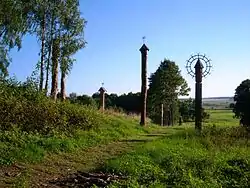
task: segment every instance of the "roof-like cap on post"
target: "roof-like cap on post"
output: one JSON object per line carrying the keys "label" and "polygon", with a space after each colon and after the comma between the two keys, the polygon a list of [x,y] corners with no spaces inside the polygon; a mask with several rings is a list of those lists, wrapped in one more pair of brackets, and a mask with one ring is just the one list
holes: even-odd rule
{"label": "roof-like cap on post", "polygon": [[204,68],[200,60],[201,59],[198,59],[194,67],[196,69],[203,69]]}
{"label": "roof-like cap on post", "polygon": [[140,49],[141,52],[145,52],[150,50],[149,49],[144,43]]}
{"label": "roof-like cap on post", "polygon": [[102,87],[97,91],[102,92],[106,92],[106,89],[103,87]]}

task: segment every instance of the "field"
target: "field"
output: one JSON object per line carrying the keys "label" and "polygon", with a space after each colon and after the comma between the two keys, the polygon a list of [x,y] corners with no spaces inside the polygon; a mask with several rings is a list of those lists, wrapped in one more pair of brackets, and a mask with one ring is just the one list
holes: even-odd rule
{"label": "field", "polygon": [[[158,127],[151,125],[145,128],[138,127],[138,119],[112,113],[106,114],[104,122],[100,129],[80,132],[74,137],[53,137],[47,138],[37,135],[19,135],[19,138],[14,138],[10,135],[1,135],[1,159],[2,163],[0,171],[0,187],[14,186],[19,187],[60,187],[59,184],[69,187],[80,187],[79,181],[72,182],[69,178],[76,173],[75,178],[80,172],[104,172],[110,174],[122,175],[127,178],[122,180],[116,181],[108,185],[110,187],[249,187],[250,169],[250,159],[249,140],[244,130],[238,127],[238,120],[234,119],[230,110],[210,110],[211,118],[204,124],[205,128],[201,136],[197,136],[191,123],[182,126],[166,127]],[[9,151],[3,149],[8,146]]]}

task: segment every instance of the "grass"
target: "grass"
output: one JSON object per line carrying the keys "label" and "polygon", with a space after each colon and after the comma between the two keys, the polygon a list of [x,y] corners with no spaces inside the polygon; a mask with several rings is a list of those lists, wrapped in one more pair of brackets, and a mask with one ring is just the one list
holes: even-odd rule
{"label": "grass", "polygon": [[234,115],[231,109],[227,109],[223,110],[207,110],[210,115],[210,119],[206,122],[207,125],[224,126],[228,127],[229,126],[238,126],[239,124],[239,119],[234,118],[233,119]]}
{"label": "grass", "polygon": [[61,134],[56,134],[47,136],[36,133],[29,133],[18,131],[4,131],[0,133],[0,165],[8,165],[12,164],[17,161],[20,162],[27,162],[32,163],[41,161],[48,152],[56,153],[65,152],[71,152],[78,149],[86,149],[87,147],[94,146],[98,144],[103,144],[123,138],[141,133],[147,133],[151,128],[146,129],[138,126],[138,122],[134,119],[128,119],[127,117],[120,115],[113,116],[111,115],[106,115],[102,120],[102,124],[100,127],[86,131],[78,129],[72,136],[68,136]]}
{"label": "grass", "polygon": [[[180,126],[166,128],[151,126],[144,128],[138,125],[138,117],[131,117],[109,111],[97,118],[102,118],[101,125],[93,129],[88,130],[79,130],[72,136],[55,134],[47,136],[36,133],[26,133],[7,131],[0,133],[0,160],[2,164],[2,168],[0,168],[0,187],[6,187],[10,184],[18,187],[41,186],[44,184],[48,184],[48,180],[65,176],[78,170],[85,171],[102,171],[116,173],[121,173],[129,177],[127,181],[115,182],[109,187],[248,187],[248,179],[250,179],[250,158],[249,141],[244,131],[238,128],[238,120],[233,119],[233,114],[227,110],[215,110],[210,112],[210,119],[204,124],[205,126],[202,136],[197,136],[194,131],[193,123]],[[25,169],[19,169],[15,167],[15,163],[21,165]],[[11,175],[7,178],[5,172],[21,175]]]}
{"label": "grass", "polygon": [[[149,123],[147,127],[141,127],[139,124],[139,118],[135,116],[130,117],[123,114],[113,113],[110,111],[104,114],[99,114],[102,121],[101,126],[85,131],[80,129],[70,136],[68,135],[59,134],[43,135],[39,133],[26,133],[18,130],[14,131],[4,131],[0,133],[0,187],[4,187],[8,184],[15,185],[32,185],[40,179],[42,183],[46,178],[50,178],[54,176],[62,176],[70,172],[83,169],[88,170],[93,169],[102,164],[107,159],[118,155],[124,152],[132,149],[136,142],[131,142],[139,138],[144,140],[145,135],[155,131],[159,132],[162,130]],[[8,177],[4,174],[14,171],[13,174],[17,171],[21,173],[21,176],[12,175]],[[14,165],[19,164],[25,167],[25,170],[16,169]]]}
{"label": "grass", "polygon": [[250,162],[249,137],[244,129],[235,126],[234,122],[237,122],[232,117],[230,111],[212,111],[210,123],[207,122],[201,137],[196,135],[193,128],[189,126],[171,128],[166,132],[172,132],[161,139],[155,140],[139,146],[133,151],[116,158],[107,161],[105,165],[100,170],[115,173],[122,173],[130,178],[125,181],[113,183],[110,187],[249,187],[250,171]]}

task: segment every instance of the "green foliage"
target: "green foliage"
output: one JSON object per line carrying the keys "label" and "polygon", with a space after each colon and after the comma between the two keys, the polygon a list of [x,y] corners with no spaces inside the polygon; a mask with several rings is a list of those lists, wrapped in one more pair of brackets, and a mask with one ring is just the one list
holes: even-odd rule
{"label": "green foliage", "polygon": [[70,102],[75,104],[76,103],[82,105],[90,106],[96,108],[97,108],[97,104],[96,100],[95,100],[91,97],[87,95],[83,95],[79,96],[74,97],[76,98],[71,97],[73,98],[69,98]]}
{"label": "green foliage", "polygon": [[234,103],[230,103],[229,106],[230,109],[233,109],[235,105]]}
{"label": "green foliage", "polygon": [[[129,92],[130,93],[119,95],[118,97],[118,95],[113,93],[109,94],[105,93],[105,106],[108,108],[117,109],[117,110],[119,109],[126,112],[127,113],[140,113],[140,92],[135,93]],[[92,97],[96,102],[99,107],[100,103],[100,93],[94,93],[92,96]]]}
{"label": "green foliage", "polygon": [[164,119],[168,119],[171,121],[178,118],[178,113],[173,113],[179,111],[173,108],[178,106],[176,105],[178,96],[182,96],[187,95],[188,91],[190,91],[190,87],[189,89],[187,83],[181,75],[178,65],[175,64],[175,62],[165,59],[158,68],[155,73],[151,74],[149,79],[148,102],[148,107],[149,115],[153,120],[154,122],[159,123],[161,122],[161,104],[164,104],[164,109],[165,115]]}
{"label": "green foliage", "polygon": [[99,126],[100,122],[92,117],[99,114],[92,109],[87,108],[83,106],[60,102],[56,103],[46,98],[43,93],[39,93],[37,87],[28,82],[24,83],[19,83],[12,80],[8,80],[6,81],[2,81],[0,85],[0,120],[1,118],[0,127],[1,130],[10,130],[14,128],[18,128],[22,131],[31,132],[38,132],[42,134],[48,134],[54,132],[63,132],[68,133],[80,128],[81,129],[88,129]]}
{"label": "green foliage", "polygon": [[[57,81],[57,66],[59,61],[62,74],[62,89],[61,93],[65,96],[65,78],[72,68],[73,64],[75,60],[72,56],[78,51],[84,47],[86,43],[84,39],[84,28],[87,22],[81,17],[79,7],[79,0],[66,0],[68,1],[59,0],[2,0],[0,8],[0,77],[6,77],[8,74],[8,69],[11,59],[9,56],[9,50],[17,46],[19,50],[21,47],[21,39],[26,34],[35,34],[41,43],[41,59],[38,63],[40,71],[40,91],[42,91],[45,72],[45,62],[46,64],[46,77],[45,90],[48,90],[49,71],[52,71],[52,74],[55,74],[52,80],[53,95],[56,99]],[[58,46],[59,50],[54,55],[54,62],[51,66],[51,53],[54,40],[59,43]]]}
{"label": "green foliage", "polygon": [[[195,100],[190,98],[186,100],[180,100],[179,103],[179,112],[181,116],[183,121],[185,122],[194,121],[195,119]],[[209,119],[210,115],[208,112],[207,113],[203,107],[202,110],[202,120],[204,121],[208,119]]]}
{"label": "green foliage", "polygon": [[[0,164],[11,164],[16,161],[23,161],[34,162],[42,160],[46,152],[67,152],[86,147],[100,143],[104,143],[124,137],[146,132],[147,130],[137,125],[137,120],[129,119],[124,116],[118,114],[115,116],[101,113],[92,107],[84,106],[81,104],[72,104],[68,102],[55,102],[46,97],[43,93],[39,93],[38,82],[34,83],[31,77],[26,82],[22,83],[16,81],[15,79],[1,80],[0,87],[0,138]],[[89,98],[93,102],[93,98]],[[81,95],[80,99],[83,99]]]}
{"label": "green foliage", "polygon": [[196,135],[193,129],[186,129],[182,130],[178,128],[175,129],[175,133],[162,139],[158,140],[138,146],[136,150],[129,153],[108,161],[101,170],[116,174],[121,173],[128,176],[128,180],[115,183],[109,187],[122,187],[126,185],[131,185],[131,187],[149,187],[153,185],[156,187],[247,187],[249,184],[248,180],[250,177],[250,155],[247,143],[246,133],[244,129],[234,128],[226,128],[206,127],[201,137]]}
{"label": "green foliage", "polygon": [[79,4],[79,0],[70,0],[65,2],[65,4],[63,8],[62,19],[62,24],[60,30],[62,31],[60,32],[61,38],[60,36],[61,44],[61,51],[60,49],[61,55],[60,63],[61,77],[61,92],[63,96],[63,99],[65,99],[65,88],[66,82],[65,84],[66,75],[68,75],[76,61],[73,57],[80,49],[84,48],[86,43],[84,39],[84,28],[86,24],[86,22],[80,15]]}
{"label": "green foliage", "polygon": [[140,113],[141,111],[141,101],[140,92],[136,93],[129,92],[131,93],[120,95],[116,100],[116,106],[121,108],[127,112],[134,113]]}
{"label": "green foliage", "polygon": [[180,100],[179,103],[179,111],[183,121],[186,122],[194,120],[195,113],[194,104],[194,100],[190,98],[186,100]]}
{"label": "green foliage", "polygon": [[7,69],[11,60],[11,58],[9,58],[9,50],[15,47],[21,48],[21,40],[23,35],[30,29],[31,29],[32,23],[30,14],[31,6],[31,2],[33,1],[27,0],[1,0],[0,13],[0,76],[6,77],[8,75],[8,71]]}
{"label": "green foliage", "polygon": [[235,103],[233,111],[235,113],[235,117],[241,119],[240,122],[243,125],[247,127],[250,127],[250,80],[248,79],[246,80],[245,80],[236,88],[235,93],[234,99]]}

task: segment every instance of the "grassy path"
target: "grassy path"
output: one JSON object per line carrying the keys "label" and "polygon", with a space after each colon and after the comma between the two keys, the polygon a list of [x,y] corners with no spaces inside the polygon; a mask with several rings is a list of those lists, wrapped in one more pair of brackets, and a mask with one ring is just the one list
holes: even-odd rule
{"label": "grassy path", "polygon": [[42,163],[34,164],[22,164],[14,165],[4,168],[0,168],[0,187],[13,187],[11,186],[20,187],[56,187],[47,183],[54,179],[69,175],[79,170],[82,171],[90,171],[100,166],[107,160],[118,156],[132,150],[137,146],[146,142],[150,142],[154,140],[158,139],[165,135],[168,129],[160,129],[147,134],[134,136],[129,138],[114,142],[111,142],[105,145],[100,145],[76,152],[55,154],[50,154],[46,156]]}

